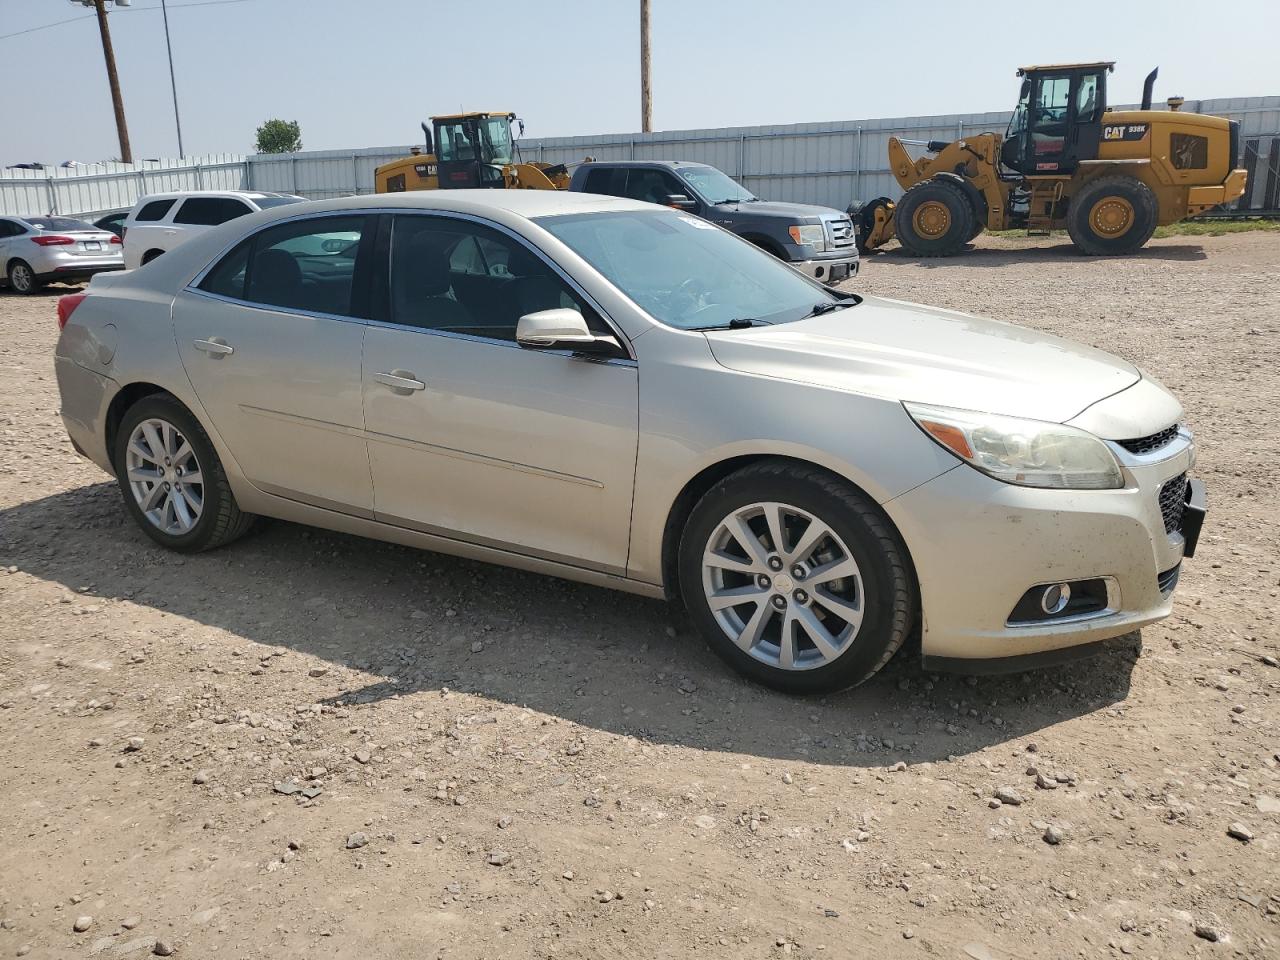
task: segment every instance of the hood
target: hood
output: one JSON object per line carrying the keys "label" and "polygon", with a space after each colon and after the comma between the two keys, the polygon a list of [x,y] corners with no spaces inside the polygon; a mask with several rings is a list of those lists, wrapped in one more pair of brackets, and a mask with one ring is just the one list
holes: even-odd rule
{"label": "hood", "polygon": [[812,218],[818,220],[842,220],[848,218],[846,214],[832,208],[805,204],[758,200],[760,201],[738,202],[715,205],[713,209],[725,210],[729,209],[760,216],[793,219]]}
{"label": "hood", "polygon": [[756,328],[706,332],[714,357],[726,368],[750,374],[807,383],[881,397],[1056,422],[1068,421],[1098,401],[1128,388],[1142,378],[1136,367],[1101,351],[1015,325],[903,302],[867,297],[857,306],[796,322]]}

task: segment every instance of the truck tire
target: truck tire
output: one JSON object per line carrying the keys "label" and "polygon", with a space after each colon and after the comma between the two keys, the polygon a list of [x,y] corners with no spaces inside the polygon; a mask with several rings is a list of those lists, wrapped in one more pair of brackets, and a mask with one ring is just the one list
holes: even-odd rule
{"label": "truck tire", "polygon": [[1122,255],[1140,249],[1152,236],[1158,221],[1158,201],[1153,191],[1139,179],[1124,174],[1100,177],[1087,184],[1071,198],[1066,220],[1069,236],[1079,250],[1088,255]]}
{"label": "truck tire", "polygon": [[957,254],[975,234],[976,215],[969,200],[959,186],[941,179],[931,179],[920,182],[908,189],[898,203],[895,213],[895,233],[904,250],[912,255],[924,257],[942,257]]}

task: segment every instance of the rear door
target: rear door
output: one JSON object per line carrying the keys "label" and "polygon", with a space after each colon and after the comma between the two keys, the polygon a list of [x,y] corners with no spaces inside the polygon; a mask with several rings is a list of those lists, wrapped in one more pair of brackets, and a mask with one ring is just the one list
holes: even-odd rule
{"label": "rear door", "polygon": [[12,238],[20,233],[23,229],[14,221],[0,217],[0,279],[5,279],[7,275],[8,260],[11,255],[10,250]]}
{"label": "rear door", "polygon": [[376,216],[362,214],[305,217],[266,228],[231,250],[174,303],[174,323],[181,359],[208,418],[248,480],[266,493],[369,518],[373,504],[361,398],[361,353],[367,317],[368,261]]}
{"label": "rear door", "polygon": [[613,573],[625,572],[637,441],[637,367],[632,360],[591,361],[560,352],[521,349],[514,340],[519,315],[562,306],[579,310],[599,333],[614,333],[581,293],[544,259],[506,231],[460,217],[397,214],[389,241],[390,291],[366,335],[363,386],[377,519],[457,539]]}

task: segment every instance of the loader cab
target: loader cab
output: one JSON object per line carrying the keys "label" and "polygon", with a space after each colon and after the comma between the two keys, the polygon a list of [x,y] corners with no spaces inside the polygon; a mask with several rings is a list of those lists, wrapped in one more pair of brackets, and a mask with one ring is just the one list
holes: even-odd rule
{"label": "loader cab", "polygon": [[1020,68],[1018,75],[1023,78],[1020,96],[1001,149],[1001,161],[1004,166],[1024,176],[1072,174],[1080,161],[1097,158],[1103,118],[1106,107],[1106,75],[1115,67],[1112,62]]}
{"label": "loader cab", "polygon": [[515,161],[515,146],[510,126],[516,119],[514,114],[504,112],[467,114],[433,118],[435,152],[438,170],[438,181],[440,189],[463,188],[500,188],[504,187],[503,168]]}

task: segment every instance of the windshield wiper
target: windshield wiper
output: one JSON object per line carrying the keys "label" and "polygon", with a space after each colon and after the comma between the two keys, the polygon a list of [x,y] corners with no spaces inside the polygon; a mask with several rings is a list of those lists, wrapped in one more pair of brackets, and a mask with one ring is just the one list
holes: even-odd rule
{"label": "windshield wiper", "polygon": [[806,317],[820,316],[841,309],[853,306],[854,303],[839,301],[816,303]]}
{"label": "windshield wiper", "polygon": [[732,203],[743,203],[755,201],[758,198],[750,197],[738,197],[734,198],[727,198],[717,201],[715,205],[722,205]]}
{"label": "windshield wiper", "polygon": [[743,329],[763,325],[771,325],[766,322],[753,318],[733,318],[725,324],[720,324],[689,328],[696,331],[708,331],[730,329]]}

